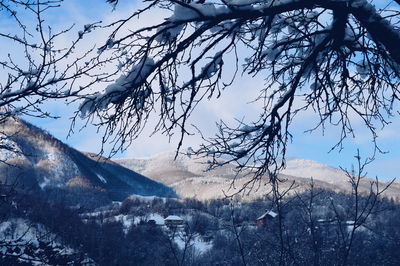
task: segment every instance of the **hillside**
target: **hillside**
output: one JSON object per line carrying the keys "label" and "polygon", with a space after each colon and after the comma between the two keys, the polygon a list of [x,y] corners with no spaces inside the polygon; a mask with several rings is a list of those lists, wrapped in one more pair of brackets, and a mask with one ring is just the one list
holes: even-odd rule
{"label": "hillside", "polygon": [[133,194],[151,196],[176,197],[175,193],[169,188],[142,175],[107,160],[100,160],[96,157],[82,153],[66,145],[42,130],[20,119],[12,119],[1,125],[0,131],[7,136],[8,144],[12,144],[19,152],[13,153],[2,150],[0,154],[0,160],[4,160],[7,164],[0,164],[0,179],[9,183],[17,183],[20,188],[49,198],[58,201],[64,201],[72,205],[78,204],[82,205],[97,206],[110,203],[112,201],[120,201]]}
{"label": "hillside", "polygon": [[[272,187],[261,182],[254,187],[241,193],[243,200],[237,198],[231,201],[222,198],[238,191],[249,181],[248,177],[238,175],[235,180],[235,165],[229,164],[215,170],[207,171],[206,158],[200,159],[181,155],[174,161],[175,152],[159,154],[150,158],[109,160],[93,154],[80,152],[69,147],[42,130],[21,120],[13,120],[6,123],[0,130],[8,136],[6,144],[14,146],[19,153],[1,152],[0,159],[11,165],[1,165],[0,171],[1,181],[9,183],[17,182],[20,189],[31,193],[10,193],[4,197],[0,189],[0,246],[0,265],[17,265],[21,262],[37,261],[45,265],[129,265],[164,265],[240,265],[240,255],[237,249],[236,228],[241,230],[240,238],[248,265],[257,265],[259,259],[252,254],[260,254],[269,266],[281,256],[275,252],[280,239],[276,232],[280,231],[279,220],[287,228],[285,236],[300,265],[335,265],[340,257],[334,250],[348,246],[348,241],[343,241],[341,233],[351,230],[354,220],[354,196],[349,195],[350,187],[345,173],[339,169],[313,161],[301,159],[287,160],[287,168],[281,173],[281,189],[286,189],[294,182],[294,189],[285,195],[281,218],[271,218],[261,227],[256,220],[267,210],[278,212],[270,197],[265,197]],[[388,265],[397,265],[398,259],[398,225],[400,209],[397,203],[379,198],[375,201],[361,195],[361,205],[374,211],[360,226],[355,235],[359,241],[353,245],[352,265],[365,265],[373,259],[379,262],[381,256],[389,259]],[[314,235],[309,233],[310,227],[321,240],[320,263],[311,263],[313,258],[311,243],[315,243]],[[163,219],[171,215],[179,216],[185,224],[170,228]],[[394,183],[384,196],[395,198],[400,190],[398,183]],[[305,191],[309,186],[311,176],[315,181],[316,193],[311,202],[310,193]],[[371,179],[366,178],[360,185],[360,192],[367,192]],[[153,196],[178,196],[182,199],[176,200],[165,200]],[[184,263],[178,264],[175,260],[178,255]],[[87,206],[92,208],[76,208],[74,205]],[[385,241],[381,242],[382,236],[390,236]]]}
{"label": "hillside", "polygon": [[[206,171],[207,166],[206,163],[207,159],[202,159],[190,158],[184,155],[180,155],[174,160],[175,152],[160,153],[150,158],[132,159],[114,159],[114,161],[132,170],[142,174],[156,181],[171,187],[176,191],[179,197],[191,197],[202,200],[220,198],[237,192],[249,181],[249,177],[237,176],[234,183],[232,183],[235,173],[235,165],[227,165],[210,171]],[[300,159],[288,159],[286,169],[281,172],[280,178],[287,181],[280,185],[281,189],[286,189],[295,181],[295,188],[292,193],[296,192],[300,193],[309,188],[310,181],[312,176],[316,187],[337,192],[350,192],[351,188],[346,173],[339,169],[310,160]],[[256,182],[250,194],[249,188],[244,190],[241,194],[247,199],[253,199],[262,196],[271,191],[271,187],[265,183],[266,178],[260,182]],[[385,192],[385,196],[391,198],[396,198],[400,190],[400,184],[396,182]],[[369,191],[370,184],[373,180],[367,178],[362,181],[360,186],[363,193]],[[388,182],[380,182],[381,187],[385,186]]]}

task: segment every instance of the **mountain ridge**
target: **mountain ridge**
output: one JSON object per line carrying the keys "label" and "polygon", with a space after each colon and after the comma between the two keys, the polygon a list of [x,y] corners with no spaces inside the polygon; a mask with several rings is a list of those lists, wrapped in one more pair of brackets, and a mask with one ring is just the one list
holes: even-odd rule
{"label": "mountain ridge", "polygon": [[99,205],[108,203],[116,200],[120,201],[133,194],[152,196],[176,197],[175,193],[169,188],[140,174],[109,161],[90,156],[70,147],[43,130],[21,119],[15,118],[1,124],[0,131],[15,148],[17,153],[0,151],[1,157],[7,164],[0,164],[0,180],[11,182],[17,182],[27,190],[37,193],[45,192],[52,199],[65,201],[71,204],[82,204],[82,201],[89,201],[89,205]]}
{"label": "mountain ridge", "polygon": [[[154,180],[169,186],[173,188],[181,198],[192,197],[203,200],[218,198],[234,194],[238,192],[247,199],[251,199],[263,196],[270,192],[271,188],[266,177],[262,180],[256,182],[255,186],[252,191],[248,188],[241,192],[241,188],[247,184],[250,178],[242,175],[235,176],[235,166],[231,164],[216,168],[215,170],[207,171],[207,158],[191,158],[180,153],[175,161],[175,152],[165,152],[146,158],[121,158],[113,160],[127,168],[138,172]],[[298,158],[286,159],[286,168],[280,172],[279,177],[282,180],[287,180],[280,187],[287,190],[294,181],[296,189],[292,192],[303,192],[310,187],[311,177],[315,187],[340,192],[351,193],[351,187],[348,177],[345,172],[337,168],[311,160]],[[395,198],[400,190],[400,184],[395,181],[385,193],[386,197]],[[361,193],[368,193],[372,179],[364,178],[360,184]],[[379,185],[383,187],[389,182],[380,181]]]}
{"label": "mountain ridge", "polygon": [[[0,180],[12,181],[12,177],[18,176],[18,181],[35,192],[46,192],[49,197],[75,204],[80,204],[83,200],[89,205],[102,205],[116,200],[121,202],[124,198],[134,195],[168,197],[195,198],[201,200],[220,198],[238,193],[247,199],[251,199],[264,196],[270,192],[271,188],[266,177],[254,183],[249,182],[252,178],[236,174],[236,165],[228,164],[206,172],[208,158],[198,158],[181,154],[175,159],[175,152],[163,152],[147,158],[117,159],[111,160],[92,153],[82,152],[70,147],[43,130],[20,119],[13,119],[0,126],[0,133],[8,134],[8,140],[19,150],[20,154],[0,152],[0,159],[6,159],[10,164],[20,166],[15,168],[0,163]],[[311,176],[316,187],[337,191],[351,192],[351,187],[345,172],[331,166],[307,159],[295,158],[286,160],[286,168],[280,172],[279,179],[288,181],[282,183],[281,188],[288,189],[294,181],[296,189],[292,192],[303,192],[310,187]],[[387,197],[397,197],[400,187],[399,182],[394,182],[387,192]],[[366,178],[360,184],[361,191],[366,194],[373,180]],[[381,188],[388,182],[380,182]]]}

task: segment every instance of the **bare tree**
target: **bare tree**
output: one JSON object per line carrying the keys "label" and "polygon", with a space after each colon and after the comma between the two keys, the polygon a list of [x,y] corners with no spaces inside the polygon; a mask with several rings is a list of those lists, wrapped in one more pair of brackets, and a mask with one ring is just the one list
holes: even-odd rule
{"label": "bare tree", "polygon": [[[361,183],[366,176],[365,167],[370,163],[370,159],[363,162],[358,151],[356,158],[357,160],[357,168],[350,171],[344,169],[351,185],[352,191],[351,197],[352,199],[350,214],[350,220],[346,220],[345,227],[346,232],[341,231],[343,251],[341,265],[348,265],[349,256],[355,239],[355,233],[363,228],[368,228],[368,220],[371,215],[379,212],[378,206],[378,201],[383,193],[387,190],[394,180],[383,185],[379,183],[377,177],[375,181],[371,181],[370,184],[369,192],[363,194],[360,190]],[[334,208],[338,221],[341,221],[340,217]],[[334,206],[333,202],[331,206]]]}
{"label": "bare tree", "polygon": [[315,191],[315,185],[313,179],[311,178],[309,190],[307,191],[306,196],[306,200],[303,195],[296,193],[296,196],[300,201],[306,215],[306,223],[310,226],[308,226],[310,237],[311,246],[312,254],[312,259],[313,265],[321,265],[321,250],[322,246],[320,234],[319,235],[317,221],[315,215],[315,204],[314,200],[321,192]]}
{"label": "bare tree", "polygon": [[[53,27],[52,22],[52,15],[60,9],[63,0],[37,0],[17,1],[11,0],[9,1],[0,1],[0,12],[5,26],[0,31],[0,43],[2,47],[0,54],[0,64],[2,72],[0,76],[0,149],[7,154],[19,152],[10,140],[12,138],[3,127],[9,119],[20,115],[40,117],[49,117],[54,118],[55,116],[49,112],[44,104],[50,101],[68,99],[69,102],[80,98],[79,92],[85,89],[86,84],[81,84],[80,79],[89,77],[89,85],[93,84],[97,78],[101,79],[109,74],[91,72],[98,66],[90,62],[94,59],[92,53],[97,51],[93,47],[82,50],[81,42],[96,29],[98,23],[87,24],[78,29],[74,24],[64,25],[61,29],[57,26]],[[4,162],[8,159],[0,156],[0,162]]]}
{"label": "bare tree", "polygon": [[[189,261],[194,258],[194,250],[193,241],[197,234],[190,228],[189,224],[186,224],[178,226],[176,225],[168,226],[165,237],[167,245],[171,252],[174,258],[176,265],[181,266],[186,265],[190,265]],[[180,248],[176,242],[179,241],[183,244]]]}
{"label": "bare tree", "polygon": [[[347,265],[352,264],[350,254],[354,248],[356,239],[360,240],[360,235],[374,233],[370,228],[370,224],[373,215],[381,212],[380,203],[383,194],[393,182],[382,183],[372,179],[365,180],[366,175],[365,168],[371,161],[368,159],[363,161],[358,153],[356,157],[356,165],[352,170],[342,169],[346,173],[351,189],[351,195],[339,194],[339,197],[328,197],[324,196],[325,191],[316,189],[313,180],[310,184],[309,190],[301,194],[296,193],[296,199],[300,201],[299,208],[304,211],[304,223],[307,228],[308,235],[311,252],[308,258],[313,265],[329,264],[333,259],[337,265]],[[325,213],[317,210],[323,206],[328,207],[329,212]],[[301,251],[304,246],[298,247]]]}
{"label": "bare tree", "polygon": [[[62,43],[64,37],[70,36],[73,25],[66,26],[67,28],[54,30],[46,15],[60,6],[63,0],[0,0],[0,15],[2,19],[2,25],[0,31],[0,41],[1,45],[0,58],[0,66],[2,70],[0,77],[0,164],[7,163],[9,158],[21,152],[12,140],[13,136],[2,127],[12,118],[19,115],[27,115],[39,117],[55,117],[42,107],[45,102],[56,99],[64,99],[73,97],[84,88],[77,87],[75,81],[89,73],[90,69],[88,54],[91,50],[80,53],[76,51],[76,47],[85,35],[95,28],[96,24],[87,25],[67,43]],[[26,232],[18,238],[0,239],[0,248],[4,251],[0,256],[3,263],[9,265],[23,260],[26,253],[35,249],[29,241],[23,241]],[[0,222],[9,219],[10,213],[16,207],[17,177],[11,181],[6,179],[6,173],[0,172],[0,207],[2,211]],[[62,252],[57,253],[57,248],[51,249],[52,255],[62,257]],[[41,261],[26,259],[29,263],[40,263]],[[4,261],[7,257],[16,261]]]}
{"label": "bare tree", "polygon": [[241,235],[246,229],[246,225],[244,224],[240,224],[236,221],[235,216],[235,207],[233,203],[231,202],[229,206],[230,208],[230,224],[226,225],[226,230],[228,230],[234,237],[234,239],[237,245],[239,255],[242,265],[245,266],[249,264],[246,261],[246,256],[244,247],[241,239]]}
{"label": "bare tree", "polygon": [[[237,164],[239,171],[250,170],[255,174],[255,179],[284,167],[286,148],[291,139],[290,126],[296,116],[307,110],[313,110],[319,118],[311,131],[331,123],[341,129],[341,134],[335,147],[341,147],[343,140],[353,133],[354,116],[363,121],[370,132],[376,147],[376,126],[386,126],[388,117],[395,113],[398,95],[400,53],[399,10],[390,8],[392,2],[388,1],[386,6],[381,6],[383,2],[360,0],[326,0],[296,1],[292,0],[248,1],[208,0],[197,3],[175,0],[144,1],[145,5],[127,18],[122,18],[104,27],[113,32],[99,49],[99,54],[93,62],[101,61],[118,65],[113,82],[108,84],[103,92],[87,96],[76,115],[86,118],[105,130],[103,142],[114,142],[112,153],[126,148],[142,131],[151,113],[156,112],[160,118],[154,129],[170,136],[177,132],[180,136],[179,149],[185,136],[190,133],[188,128],[189,118],[195,107],[208,98],[217,97],[239,78],[239,73],[264,77],[265,85],[260,84],[258,101],[263,105],[258,120],[250,122],[239,120],[234,126],[223,122],[218,123],[218,133],[213,138],[205,137],[205,142],[195,153],[201,156],[212,156],[211,168],[233,162]],[[165,20],[138,29],[126,28],[131,21],[140,17],[150,16],[154,10],[164,10]],[[219,158],[229,159],[222,163]],[[115,4],[119,1],[108,1]]]}
{"label": "bare tree", "polygon": [[[154,130],[170,136],[176,133],[180,134],[178,149],[182,146],[184,137],[189,133],[188,120],[195,107],[207,98],[218,97],[239,78],[240,73],[265,78],[265,85],[260,84],[259,95],[255,100],[261,102],[263,106],[256,121],[238,120],[237,124],[218,123],[218,133],[213,137],[206,136],[204,144],[194,152],[201,156],[212,156],[211,168],[233,162],[239,166],[237,171],[250,170],[255,174],[255,179],[278,170],[284,166],[287,142],[291,140],[290,125],[297,115],[307,110],[313,110],[319,118],[311,131],[331,123],[341,128],[341,134],[335,147],[341,147],[343,139],[353,132],[354,115],[363,121],[370,132],[376,147],[377,126],[386,126],[388,117],[395,113],[398,93],[400,53],[397,48],[400,42],[398,29],[399,11],[395,8],[398,3],[388,1],[387,5],[361,0],[263,1],[259,0],[245,1],[206,0],[195,3],[190,1],[168,0],[144,1],[144,5],[129,16],[106,25],[97,23],[85,25],[75,36],[70,45],[60,44],[60,37],[70,32],[72,27],[54,32],[45,19],[46,13],[59,6],[62,1],[39,0],[35,1],[0,1],[0,11],[18,26],[18,32],[0,31],[0,38],[13,45],[24,54],[25,59],[19,62],[12,53],[2,56],[0,63],[7,73],[0,83],[0,105],[2,119],[15,114],[51,116],[39,106],[47,99],[84,99],[77,114],[105,130],[104,143],[111,141],[114,145],[111,154],[124,149],[140,134],[153,111],[160,115]],[[98,27],[110,32],[107,41],[82,53],[77,52],[78,43]],[[163,21],[140,28],[130,28],[131,20],[150,15],[155,10],[161,10],[166,17]],[[113,66],[110,71],[103,71],[104,66]],[[99,94],[102,83],[107,87]],[[112,5],[116,5],[119,1],[111,0]],[[222,163],[219,158],[229,159]],[[84,83],[77,81],[84,77]],[[35,23],[26,22],[33,19]]]}

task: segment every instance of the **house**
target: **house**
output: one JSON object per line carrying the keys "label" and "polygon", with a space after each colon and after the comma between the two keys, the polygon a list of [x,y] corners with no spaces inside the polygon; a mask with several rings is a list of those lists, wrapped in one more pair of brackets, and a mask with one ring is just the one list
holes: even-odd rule
{"label": "house", "polygon": [[170,215],[164,219],[164,221],[165,225],[170,226],[175,226],[182,225],[184,221],[181,217],[174,215]]}
{"label": "house", "polygon": [[257,218],[256,223],[257,226],[265,226],[267,223],[267,221],[271,221],[272,220],[278,216],[278,214],[272,211],[268,211],[264,213],[264,214]]}

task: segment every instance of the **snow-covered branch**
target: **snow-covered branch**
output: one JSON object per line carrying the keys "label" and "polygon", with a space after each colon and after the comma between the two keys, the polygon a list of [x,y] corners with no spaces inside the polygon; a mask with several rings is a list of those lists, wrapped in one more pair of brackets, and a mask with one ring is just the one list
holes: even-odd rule
{"label": "snow-covered branch", "polygon": [[[20,88],[9,91],[3,90],[0,100],[9,103],[32,94],[44,97],[65,97],[76,96],[84,98],[76,115],[105,128],[104,142],[114,141],[114,152],[125,149],[142,131],[152,113],[157,113],[159,119],[154,129],[170,136],[178,132],[180,136],[179,149],[188,130],[191,113],[199,103],[213,97],[218,97],[239,78],[238,74],[260,76],[265,79],[256,101],[262,102],[263,106],[257,121],[245,122],[241,120],[235,126],[220,122],[219,133],[213,138],[206,137],[206,143],[197,151],[197,155],[212,156],[211,168],[221,165],[220,157],[238,163],[238,170],[252,169],[258,177],[284,167],[284,159],[287,142],[291,140],[290,126],[294,118],[304,110],[312,109],[319,117],[314,129],[329,123],[340,127],[342,132],[336,147],[341,147],[342,142],[349,134],[353,134],[353,114],[362,119],[375,141],[377,124],[385,126],[387,117],[394,113],[394,104],[399,98],[399,68],[400,58],[399,11],[389,10],[390,2],[385,10],[379,10],[375,3],[364,0],[313,0],[309,1],[287,0],[262,1],[258,0],[207,1],[196,3],[190,1],[168,0],[144,1],[145,6],[128,16],[106,25],[88,25],[78,33],[77,42],[95,29],[101,28],[112,31],[109,37],[98,49],[98,54],[90,60],[79,58],[75,64],[66,67],[76,69],[74,77],[67,69],[61,76],[59,71],[51,77],[57,82],[71,80],[84,75],[91,78],[91,82],[79,89],[71,87],[65,94],[43,90],[53,82],[45,83],[51,63],[63,61],[63,57],[58,59],[44,49],[41,63],[32,64],[26,69],[21,69],[11,63],[1,63],[7,68],[20,74],[10,77],[10,81],[19,80]],[[165,17],[141,28],[126,28],[131,20],[151,15],[154,10],[162,10]],[[5,34],[4,38],[13,39],[17,42],[21,39],[27,49],[35,48],[31,42]],[[116,65],[115,71],[98,74],[104,65]],[[42,39],[41,49],[51,47],[52,39]],[[300,99],[301,105],[294,105],[295,100]],[[99,92],[99,87],[103,84],[105,89]],[[84,68],[79,62],[85,61]],[[119,1],[109,1],[115,4]]]}

